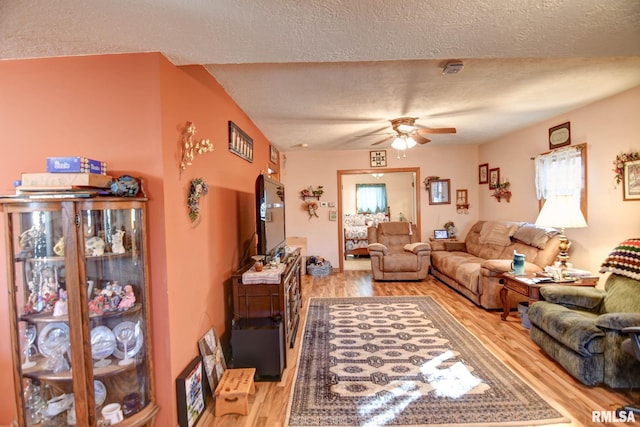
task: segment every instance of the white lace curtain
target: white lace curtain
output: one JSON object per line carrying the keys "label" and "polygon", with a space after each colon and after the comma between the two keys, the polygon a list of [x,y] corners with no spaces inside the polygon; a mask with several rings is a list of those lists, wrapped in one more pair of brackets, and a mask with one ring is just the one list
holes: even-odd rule
{"label": "white lace curtain", "polygon": [[556,150],[546,154],[542,154],[535,157],[535,180],[537,200],[548,199],[555,196],[571,196],[579,205],[581,192],[584,185],[584,168],[582,164],[582,155],[581,151],[582,147],[568,147],[570,148]]}

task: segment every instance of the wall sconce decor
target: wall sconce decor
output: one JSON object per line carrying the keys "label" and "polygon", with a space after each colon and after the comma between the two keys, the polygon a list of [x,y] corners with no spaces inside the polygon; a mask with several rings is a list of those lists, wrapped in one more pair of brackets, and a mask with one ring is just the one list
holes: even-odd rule
{"label": "wall sconce decor", "polygon": [[192,162],[196,154],[203,154],[215,150],[209,139],[204,139],[200,141],[194,141],[196,130],[195,124],[191,122],[187,122],[185,127],[183,130],[181,140],[181,152],[180,175],[188,166],[192,165]]}
{"label": "wall sconce decor", "polygon": [[457,189],[456,192],[456,205],[457,213],[462,214],[468,214],[469,205],[468,200],[468,189]]}

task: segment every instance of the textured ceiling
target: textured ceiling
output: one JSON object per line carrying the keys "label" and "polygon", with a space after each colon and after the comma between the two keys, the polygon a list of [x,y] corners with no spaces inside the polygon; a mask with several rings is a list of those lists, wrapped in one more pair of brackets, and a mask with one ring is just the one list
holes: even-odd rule
{"label": "textured ceiling", "polygon": [[[34,0],[28,1],[0,0],[0,59],[160,51],[176,65],[204,64],[267,137],[282,150],[295,149],[305,143],[312,149],[363,149],[384,138],[391,129],[388,120],[402,116],[418,117],[417,124],[426,127],[457,127],[456,135],[430,135],[431,144],[479,143],[563,113],[640,84],[640,0],[476,0],[305,0],[152,0],[142,1],[116,0]],[[441,75],[442,66],[449,59],[463,60],[465,67],[458,75]]]}

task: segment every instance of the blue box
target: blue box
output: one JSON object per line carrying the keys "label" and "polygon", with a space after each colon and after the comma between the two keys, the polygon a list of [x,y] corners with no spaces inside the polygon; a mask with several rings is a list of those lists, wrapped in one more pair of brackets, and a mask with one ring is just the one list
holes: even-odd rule
{"label": "blue box", "polygon": [[54,173],[88,173],[106,175],[107,171],[106,162],[103,162],[83,157],[49,157],[47,160],[47,172]]}

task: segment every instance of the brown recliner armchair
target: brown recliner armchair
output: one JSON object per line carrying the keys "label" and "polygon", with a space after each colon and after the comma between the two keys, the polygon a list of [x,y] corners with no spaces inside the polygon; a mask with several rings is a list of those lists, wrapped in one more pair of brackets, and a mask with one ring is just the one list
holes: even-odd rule
{"label": "brown recliner armchair", "polygon": [[415,225],[407,222],[388,222],[380,223],[375,227],[368,227],[368,251],[370,256],[373,275],[374,280],[400,281],[421,280],[427,278],[430,262],[431,246],[427,243],[421,242]]}

